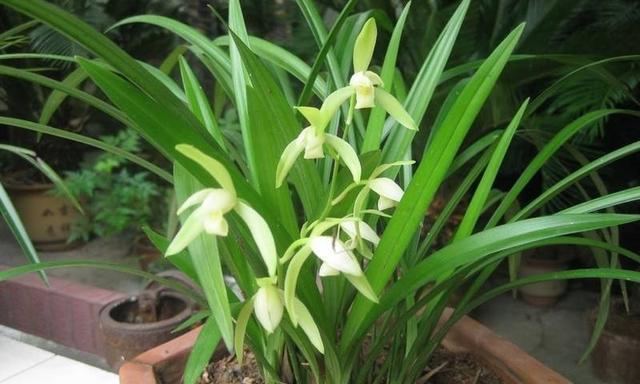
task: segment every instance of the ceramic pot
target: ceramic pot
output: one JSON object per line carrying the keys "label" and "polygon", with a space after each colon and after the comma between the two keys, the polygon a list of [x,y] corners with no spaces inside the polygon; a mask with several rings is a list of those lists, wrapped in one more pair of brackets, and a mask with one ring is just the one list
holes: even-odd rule
{"label": "ceramic pot", "polygon": [[54,251],[68,249],[78,245],[77,243],[67,243],[71,227],[80,214],[68,199],[59,196],[55,196],[51,193],[54,188],[54,184],[43,184],[35,183],[26,185],[8,181],[6,185],[7,190],[25,228],[36,249],[42,251]]}
{"label": "ceramic pot", "polygon": [[166,342],[185,332],[172,333],[176,327],[189,318],[193,311],[192,303],[185,296],[169,291],[159,290],[157,291],[145,291],[139,295],[117,300],[106,305],[100,312],[100,329],[105,348],[105,357],[109,365],[117,370],[124,361],[131,359],[144,351]]}
{"label": "ceramic pot", "polygon": [[[521,278],[546,273],[562,271],[567,269],[570,262],[574,256],[570,247],[550,247],[543,249],[537,249],[533,251],[524,253],[521,262],[519,269],[519,275]],[[551,307],[555,305],[563,294],[566,292],[568,284],[566,280],[557,280],[525,285],[518,289],[522,299],[528,304],[539,307]]]}

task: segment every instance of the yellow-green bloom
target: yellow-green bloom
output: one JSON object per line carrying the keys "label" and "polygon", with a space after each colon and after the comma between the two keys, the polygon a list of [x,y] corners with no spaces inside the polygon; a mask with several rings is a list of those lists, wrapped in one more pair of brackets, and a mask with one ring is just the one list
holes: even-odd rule
{"label": "yellow-green bloom", "polygon": [[277,287],[275,284],[263,284],[258,290],[254,299],[254,310],[257,319],[265,330],[269,333],[273,333],[279,324],[282,318],[284,310],[284,305]]}
{"label": "yellow-green bloom", "polygon": [[324,150],[325,146],[333,149],[351,172],[354,181],[359,181],[361,176],[361,166],[355,150],[344,140],[334,135],[325,132],[326,127],[338,107],[348,96],[344,96],[345,92],[333,92],[325,101],[320,109],[312,107],[298,107],[297,110],[306,118],[310,125],[303,129],[299,136],[285,147],[278,164],[276,174],[276,187],[280,187],[299,156],[304,152],[304,159],[312,159],[325,158]]}
{"label": "yellow-green bloom", "polygon": [[277,256],[275,244],[272,234],[268,225],[261,215],[245,202],[238,198],[229,174],[222,164],[192,146],[186,145],[177,145],[177,150],[198,163],[212,175],[222,188],[206,188],[195,193],[184,201],[177,213],[181,214],[193,206],[198,206],[189,215],[165,252],[166,257],[180,252],[190,244],[196,237],[202,233],[218,236],[228,236],[228,225],[225,215],[233,210],[245,222],[267,267],[270,276],[275,276],[277,265]]}
{"label": "yellow-green bloom", "polygon": [[[275,277],[257,279],[257,283],[259,288],[255,295],[246,301],[237,318],[234,344],[238,360],[242,359],[243,344],[247,324],[252,311],[261,326],[270,334],[276,330],[282,319],[284,312],[284,292],[277,287],[277,281]],[[319,330],[307,308],[301,301],[294,297],[292,309],[295,311],[297,321],[295,325],[299,324],[313,345],[322,353],[324,352],[324,346],[320,335]]]}
{"label": "yellow-green bloom", "polygon": [[355,109],[372,108],[379,105],[382,108],[401,124],[407,128],[413,130],[417,130],[416,125],[412,118],[406,111],[400,102],[391,94],[381,88],[384,84],[379,75],[369,69],[375,46],[377,37],[377,31],[375,19],[370,18],[363,27],[355,42],[353,54],[353,65],[354,73],[350,79],[349,85],[341,90],[348,90],[348,97],[355,95],[356,100]]}

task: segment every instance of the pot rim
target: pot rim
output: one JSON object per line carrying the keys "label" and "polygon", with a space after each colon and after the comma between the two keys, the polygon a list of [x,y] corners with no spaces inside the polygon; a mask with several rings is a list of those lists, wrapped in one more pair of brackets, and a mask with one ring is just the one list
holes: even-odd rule
{"label": "pot rim", "polygon": [[[540,362],[508,340],[498,335],[487,327],[465,315],[450,329],[442,344],[446,348],[453,352],[464,352],[471,353],[490,367],[497,375],[503,379],[505,384],[570,384],[569,380]],[[160,370],[188,354],[193,346],[202,327],[200,326],[166,343],[145,352],[133,359],[124,363],[119,370],[120,384],[156,384],[160,383],[157,378]],[[451,315],[453,309],[447,307],[441,319],[441,323],[447,320]],[[222,342],[217,347],[214,357],[226,350]]]}
{"label": "pot rim", "polygon": [[130,302],[137,301],[139,296],[135,295],[130,296],[113,301],[102,308],[99,316],[100,322],[103,326],[107,326],[111,328],[116,328],[133,331],[139,330],[142,327],[148,330],[153,330],[174,326],[183,322],[189,317],[192,311],[192,303],[184,296],[176,292],[166,291],[163,290],[158,293],[159,296],[170,297],[183,301],[185,304],[185,308],[173,316],[166,319],[151,323],[134,323],[120,322],[115,320],[110,316],[110,312],[118,306]]}

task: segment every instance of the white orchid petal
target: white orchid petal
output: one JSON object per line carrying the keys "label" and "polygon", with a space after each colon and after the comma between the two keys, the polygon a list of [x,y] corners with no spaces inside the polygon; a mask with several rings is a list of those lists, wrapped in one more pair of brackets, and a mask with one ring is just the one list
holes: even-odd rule
{"label": "white orchid petal", "polygon": [[[378,245],[380,239],[376,232],[373,229],[373,228],[366,223],[360,220],[352,220],[348,221],[345,221],[340,224],[341,229],[351,238],[353,239],[359,234],[361,238],[370,242],[374,244],[374,245]],[[356,222],[358,223],[358,227],[356,227]]]}
{"label": "white orchid petal", "polygon": [[371,79],[367,76],[365,72],[357,72],[350,78],[350,84],[355,90],[356,100],[355,109],[372,108],[375,106],[375,99],[374,94],[376,90],[375,89],[374,84]]}
{"label": "white orchid petal", "polygon": [[310,313],[306,307],[299,299],[295,298],[294,304],[295,310],[297,314],[299,324],[311,342],[314,346],[320,353],[324,353],[324,348],[321,336],[318,328],[313,318]]}
{"label": "white orchid petal", "polygon": [[310,247],[316,256],[333,268],[342,272],[354,275],[361,275],[362,271],[358,262],[352,252],[348,250],[342,241],[329,236],[318,236],[312,238],[309,243]]}
{"label": "white orchid petal", "polygon": [[370,64],[373,54],[377,37],[377,30],[375,20],[376,19],[370,18],[365,24],[356,39],[353,52],[353,62],[354,72],[358,72],[367,70]]}
{"label": "white orchid petal", "polygon": [[304,140],[299,137],[287,145],[284,150],[280,158],[279,162],[277,166],[276,175],[276,188],[280,187],[297,159],[304,149]]}
{"label": "white orchid petal", "polygon": [[210,213],[212,214],[205,215],[202,221],[204,231],[211,235],[223,236],[223,237],[228,235],[228,224],[226,220],[222,214],[218,213]]}
{"label": "white orchid petal", "polygon": [[306,245],[302,246],[292,258],[287,269],[284,284],[284,301],[290,318],[293,325],[297,327],[297,316],[295,310],[294,302],[296,291],[298,278],[303,265],[311,254],[312,250]]}
{"label": "white orchid petal", "polygon": [[224,214],[228,212],[233,209],[236,204],[237,200],[236,196],[228,191],[224,189],[217,188],[215,189],[210,189],[202,202],[201,206],[203,211],[213,213],[213,212],[218,213]]}
{"label": "white orchid petal", "polygon": [[368,186],[375,192],[381,196],[394,201],[398,202],[402,199],[404,192],[400,186],[391,179],[385,177],[381,177],[369,181]]}
{"label": "white orchid petal", "polygon": [[345,274],[345,276],[354,287],[367,298],[375,303],[379,302],[377,296],[373,290],[367,279],[365,275],[363,274],[356,276]]}
{"label": "white orchid petal", "polygon": [[189,245],[203,230],[201,215],[198,209],[192,213],[185,221],[173,240],[168,247],[165,253],[165,256],[170,256],[179,253]]}
{"label": "white orchid petal", "polygon": [[378,210],[383,211],[390,208],[395,207],[398,203],[393,200],[392,200],[383,196],[380,196],[378,200],[377,205]]}
{"label": "white orchid petal", "polygon": [[396,98],[381,88],[375,90],[375,103],[381,107],[399,123],[407,128],[411,130],[417,130],[417,127],[413,119]]}
{"label": "white orchid petal", "polygon": [[176,215],[179,215],[189,208],[195,205],[200,204],[204,201],[208,194],[213,189],[208,188],[199,191],[193,194],[185,200],[178,210]]}
{"label": "white orchid petal", "polygon": [[256,317],[264,329],[270,334],[275,330],[281,321],[284,310],[284,306],[278,289],[274,286],[266,286],[260,288],[255,295],[254,310]]}
{"label": "white orchid petal", "polygon": [[303,130],[304,138],[304,159],[313,159],[324,158],[324,152],[323,147],[325,143],[326,137],[323,131],[319,131],[313,126],[309,126]]}
{"label": "white orchid petal", "polygon": [[337,271],[339,270],[333,268],[326,263],[323,262],[320,267],[318,273],[319,276],[324,277],[335,276],[339,275],[340,271]]}
{"label": "white orchid petal", "polygon": [[352,175],[355,182],[359,182],[361,178],[361,167],[360,162],[356,153],[354,149],[345,141],[336,136],[329,134],[325,134],[325,139],[327,144],[331,146],[337,152],[341,159],[350,171]]}
{"label": "white orchid petal", "polygon": [[372,71],[365,71],[365,76],[367,76],[374,86],[382,86],[384,85],[383,81],[380,76],[376,73]]}
{"label": "white orchid petal", "polygon": [[268,225],[261,215],[248,205],[242,201],[239,201],[236,206],[235,210],[246,224],[249,229],[261,255],[267,267],[270,276],[275,276],[278,261],[277,260],[277,253],[274,239],[272,234]]}

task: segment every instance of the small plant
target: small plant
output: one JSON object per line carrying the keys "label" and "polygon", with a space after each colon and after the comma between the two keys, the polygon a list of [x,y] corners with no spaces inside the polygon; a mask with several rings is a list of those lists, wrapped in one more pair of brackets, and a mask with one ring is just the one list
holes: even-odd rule
{"label": "small plant", "polygon": [[[444,69],[471,1],[462,1],[433,46],[415,79],[404,81],[395,71],[408,4],[404,9],[392,33],[382,63],[373,59],[377,38],[376,22],[368,17],[341,41],[334,42],[352,7],[346,7],[329,34],[311,1],[298,0],[321,47],[313,68],[289,52],[262,39],[247,35],[239,0],[229,1],[229,35],[212,40],[190,27],[168,18],[145,14],[120,21],[113,28],[140,22],[168,29],[187,41],[189,53],[202,62],[237,113],[242,142],[233,144],[218,122],[222,113],[212,105],[186,59],[172,55],[161,70],[139,63],[100,33],[44,1],[0,0],[0,2],[45,22],[91,51],[99,60],[77,57],[78,66],[104,93],[111,104],[44,79],[33,78],[83,100],[138,131],[173,164],[172,173],[103,141],[87,143],[123,156],[174,185],[181,227],[172,239],[148,233],[169,260],[200,283],[205,297],[186,291],[210,308],[186,368],[184,382],[195,383],[220,340],[242,360],[245,345],[252,349],[266,382],[327,383],[414,383],[420,379],[428,360],[457,319],[487,300],[522,285],[546,280],[603,277],[603,294],[608,295],[612,278],[640,282],[640,273],[618,268],[620,255],[639,262],[640,257],[613,242],[608,228],[639,220],[640,216],[597,212],[640,198],[637,188],[604,195],[552,214],[540,214],[540,210],[552,197],[609,162],[640,149],[637,144],[589,162],[521,209],[517,201],[523,189],[570,137],[593,122],[615,113],[640,116],[637,111],[603,109],[590,112],[565,126],[549,140],[508,190],[494,191],[494,180],[530,103],[524,99],[514,116],[491,135],[472,140],[469,132],[524,31],[522,24],[509,33],[486,59],[450,69]],[[598,269],[568,271],[529,277],[487,291],[484,284],[499,264],[527,249],[558,244],[576,244],[607,251]],[[459,85],[438,111],[432,125],[423,118],[441,78],[458,78]],[[444,182],[455,173],[461,180],[429,228],[423,228],[424,219]],[[433,243],[464,196],[470,198],[445,244],[436,248]],[[55,128],[0,116],[0,122],[54,135],[60,133]],[[451,296],[460,289],[466,290],[449,319],[438,325]],[[232,273],[245,300],[228,293],[223,274],[224,269]],[[0,272],[0,279],[47,267],[84,264],[47,264]],[[286,73],[301,80],[304,88],[295,104],[295,89]],[[181,84],[167,76],[178,66]],[[416,134],[422,135],[424,145],[411,145]],[[581,232],[595,233],[602,238],[582,237]],[[113,269],[112,264],[83,263]]]}
{"label": "small plant", "polygon": [[[94,157],[87,160],[80,165],[80,170],[65,173],[66,184],[73,194],[81,198],[85,212],[72,226],[69,241],[82,240],[87,241],[93,236],[103,237],[120,233],[127,230],[139,230],[141,226],[148,224],[154,215],[164,218],[163,209],[153,211],[155,206],[160,206],[157,201],[161,193],[161,188],[151,178],[149,172],[143,171],[132,171],[125,166],[127,162],[120,156],[109,153],[97,153]],[[121,130],[116,135],[100,137],[102,141],[122,150],[134,153],[140,153],[139,137],[133,130]]]}

